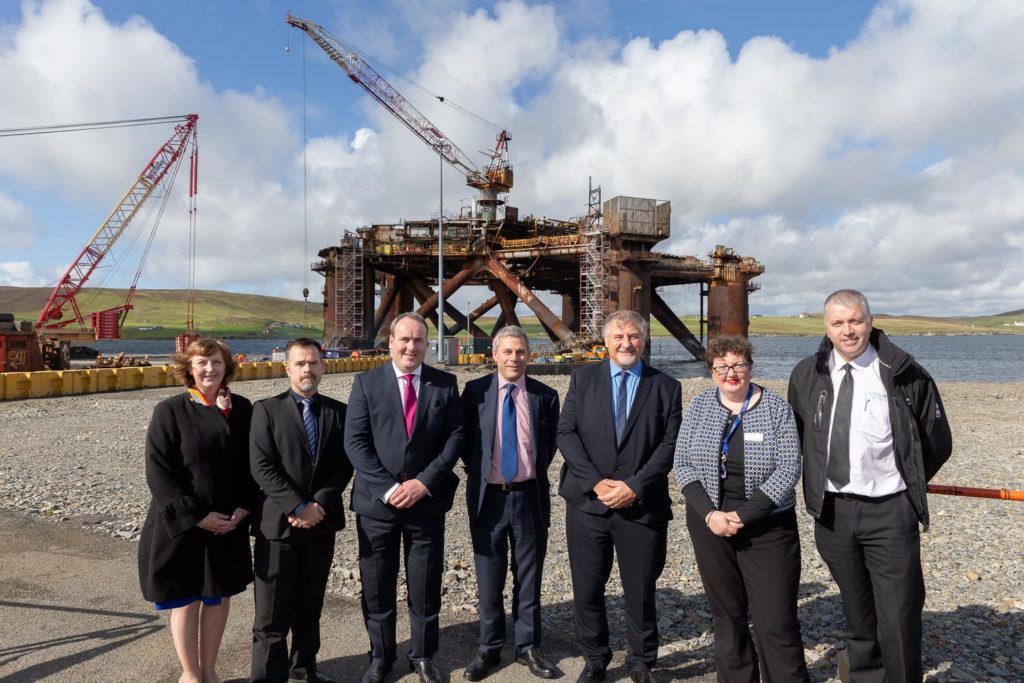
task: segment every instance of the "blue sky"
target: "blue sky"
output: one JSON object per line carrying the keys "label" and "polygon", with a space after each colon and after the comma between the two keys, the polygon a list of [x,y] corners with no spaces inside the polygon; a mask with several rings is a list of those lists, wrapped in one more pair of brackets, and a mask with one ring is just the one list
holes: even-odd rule
{"label": "blue sky", "polygon": [[[672,237],[658,249],[703,257],[718,243],[765,262],[762,290],[751,297],[751,311],[778,315],[817,309],[826,293],[842,285],[862,288],[879,311],[943,315],[998,312],[1024,306],[1022,225],[1024,79],[1019,74],[1024,11],[1019,3],[952,0],[889,0],[882,2],[536,2],[473,3],[456,0],[361,2],[42,0],[0,4],[0,87],[23,96],[5,101],[0,128],[199,112],[201,156],[198,286],[295,297],[306,281],[317,292],[320,278],[303,267],[346,229],[436,213],[437,159],[282,19],[288,8],[478,114],[509,128],[518,183],[510,202],[532,214],[566,217],[581,213],[589,175],[611,195],[653,196],[673,201]],[[0,284],[43,286],[58,277],[171,129],[167,127],[0,140]],[[185,286],[183,198],[169,204],[141,287]],[[493,131],[430,101],[397,79],[391,81],[470,154],[493,145]],[[470,195],[454,170],[446,172],[446,206],[457,207]],[[696,291],[662,292],[682,312],[696,311]],[[301,246],[305,168],[309,250]],[[125,265],[107,283],[123,286],[135,269]]]}

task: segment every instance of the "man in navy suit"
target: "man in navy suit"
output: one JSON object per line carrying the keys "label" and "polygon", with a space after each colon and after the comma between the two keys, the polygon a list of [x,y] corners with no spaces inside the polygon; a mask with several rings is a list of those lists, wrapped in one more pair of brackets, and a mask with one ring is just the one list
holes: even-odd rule
{"label": "man in navy suit", "polygon": [[516,326],[507,326],[498,331],[493,340],[493,355],[498,371],[467,383],[463,396],[464,438],[463,458],[468,473],[467,500],[479,596],[480,634],[478,654],[463,673],[466,680],[481,681],[499,661],[506,634],[503,596],[511,544],[513,576],[512,613],[515,631],[516,660],[540,678],[554,678],[558,672],[541,651],[541,582],[550,522],[550,498],[548,470],[555,453],[559,403],[558,393],[546,385],[526,376],[529,348],[526,332]]}
{"label": "man in navy suit", "polygon": [[424,683],[440,682],[441,678],[432,658],[438,647],[445,515],[452,505],[459,478],[452,472],[462,449],[462,416],[455,376],[423,364],[427,345],[425,320],[415,312],[397,315],[390,327],[389,344],[392,363],[358,375],[351,391],[345,431],[345,448],[357,473],[350,503],[356,514],[362,587],[362,609],[371,645],[369,666],[364,674],[363,683],[380,683],[396,661],[396,592],[400,553],[404,549],[411,638],[409,664]]}
{"label": "man in navy suit", "polygon": [[[250,434],[251,475],[262,490],[253,518],[255,587],[255,604],[251,680],[257,682],[305,681],[326,683],[330,680],[316,669],[316,656],[320,647],[320,616],[335,544],[335,534],[345,526],[345,514],[341,494],[354,473],[342,445],[346,405],[317,392],[323,372],[320,344],[309,338],[290,340],[285,351],[285,367],[290,385],[289,391],[255,403]],[[292,637],[290,654],[286,638],[290,630]]]}
{"label": "man in navy suit", "polygon": [[567,544],[573,585],[576,639],[586,661],[579,682],[603,681],[611,657],[604,591],[616,555],[626,607],[628,645],[626,661],[633,682],[654,681],[650,669],[656,664],[659,638],[654,587],[665,564],[668,521],[672,518],[667,476],[673,464],[675,443],[681,420],[681,392],[680,383],[641,361],[648,333],[647,322],[635,311],[623,310],[609,315],[605,323],[603,335],[611,360],[574,370],[559,422],[557,441],[565,462],[561,472],[559,493],[566,501]]}

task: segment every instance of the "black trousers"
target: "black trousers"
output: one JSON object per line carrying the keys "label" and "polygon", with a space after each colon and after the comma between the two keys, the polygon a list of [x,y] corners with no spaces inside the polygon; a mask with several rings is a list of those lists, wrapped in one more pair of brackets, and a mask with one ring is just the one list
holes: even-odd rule
{"label": "black trousers", "polygon": [[667,534],[667,519],[648,525],[633,522],[614,512],[606,516],[593,515],[581,512],[567,504],[566,523],[567,542],[573,586],[576,638],[586,662],[604,667],[611,659],[605,597],[605,587],[611,572],[613,556],[617,557],[627,616],[627,643],[626,663],[630,671],[656,665],[659,640],[655,594],[655,587],[665,565]]}
{"label": "black trousers", "polygon": [[488,485],[479,514],[472,524],[474,555],[479,599],[480,627],[479,650],[486,652],[502,649],[506,638],[506,628],[503,595],[508,569],[510,548],[513,584],[511,608],[515,634],[515,647],[517,653],[539,646],[542,642],[541,595],[542,573],[547,547],[548,531],[542,519],[536,485],[517,491],[505,491]]}
{"label": "black trousers", "polygon": [[362,592],[362,610],[371,646],[371,663],[390,666],[396,660],[396,601],[400,551],[404,551],[408,609],[411,633],[411,648],[407,655],[412,662],[430,659],[438,649],[445,515],[432,515],[405,522],[379,520],[357,515],[357,525]]}
{"label": "black trousers", "polygon": [[[259,537],[255,538],[254,559],[255,582],[254,587],[255,609],[251,678],[253,683],[275,683],[287,681],[289,677],[304,678],[316,670],[316,656],[320,648],[320,619],[327,581],[334,553],[335,537],[330,535],[308,537],[296,542],[286,541],[272,541]],[[292,638],[291,649],[289,654],[286,639],[290,630]]]}
{"label": "black trousers", "polygon": [[898,683],[922,680],[921,656],[922,616],[925,593],[920,557],[920,536],[917,516],[906,493],[875,499],[846,499],[827,493],[820,517],[815,526],[815,539],[818,548],[840,590],[846,623],[846,638],[851,677],[857,683],[879,681]]}
{"label": "black trousers", "polygon": [[[710,605],[714,627],[714,652],[718,681],[732,683],[756,683],[761,680],[771,683],[809,681],[797,613],[797,604],[800,573],[800,543],[794,509],[775,514],[742,530],[735,537],[725,538],[715,535],[691,506],[687,505],[686,520],[702,582]],[[743,503],[727,499],[723,503],[723,511],[734,511]],[[757,645],[756,649],[748,623],[748,612],[752,618]]]}

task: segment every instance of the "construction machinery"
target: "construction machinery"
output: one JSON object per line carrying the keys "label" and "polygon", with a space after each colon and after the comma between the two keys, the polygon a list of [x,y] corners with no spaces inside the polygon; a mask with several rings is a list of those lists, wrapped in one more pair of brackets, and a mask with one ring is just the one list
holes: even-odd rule
{"label": "construction machinery", "polygon": [[[119,339],[126,315],[133,308],[132,299],[175,178],[184,158],[189,158],[190,226],[194,226],[194,202],[197,190],[198,148],[196,134],[198,115],[191,114],[181,117],[168,117],[166,121],[177,121],[173,135],[161,145],[58,281],[34,325],[15,323],[11,314],[0,315],[0,371],[29,371],[43,369],[66,369],[70,367],[70,347],[75,341]],[[155,193],[160,199],[159,207],[133,279],[123,303],[101,311],[83,312],[77,297],[143,207]],[[83,130],[82,126],[53,128]]]}
{"label": "construction machinery", "polygon": [[[465,176],[468,185],[481,191],[471,208],[453,216],[376,225],[345,231],[339,244],[322,249],[312,269],[324,276],[324,340],[329,346],[372,348],[395,316],[408,310],[420,313],[447,337],[464,329],[474,337],[489,337],[504,324],[518,324],[517,303],[529,307],[558,350],[582,350],[600,342],[604,316],[619,309],[633,309],[648,319],[653,315],[695,358],[702,358],[704,323],[710,336],[748,332],[747,295],[760,287],[751,280],[765,271],[762,264],[719,244],[706,262],[691,256],[677,256],[655,252],[652,246],[670,236],[670,201],[618,196],[602,203],[601,188],[590,187],[586,214],[566,220],[520,215],[518,208],[506,205],[500,216],[498,195],[512,188],[512,168],[508,161],[508,132],[502,129],[486,170],[479,171],[447,136],[417,110],[359,55],[357,50],[314,23],[288,14],[285,21],[307,33],[358,85]],[[694,336],[658,292],[659,287],[699,284],[701,297],[700,338]],[[493,295],[467,315],[450,304],[450,297],[462,286],[485,286]],[[501,311],[490,332],[479,327],[480,318],[497,305]],[[560,317],[536,293],[549,292],[562,299]],[[454,328],[444,324],[445,316],[454,321]],[[438,348],[438,357],[451,356]]]}

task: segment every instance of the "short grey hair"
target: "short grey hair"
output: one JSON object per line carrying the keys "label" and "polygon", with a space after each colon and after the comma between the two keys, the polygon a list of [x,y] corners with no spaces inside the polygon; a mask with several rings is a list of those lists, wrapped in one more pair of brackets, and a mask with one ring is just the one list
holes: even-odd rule
{"label": "short grey hair", "polygon": [[405,319],[412,319],[418,322],[423,326],[425,331],[427,330],[427,323],[423,316],[415,312],[406,312],[395,317],[392,321],[389,328],[389,336],[394,337],[396,328],[399,322]]}
{"label": "short grey hair", "polygon": [[850,289],[840,289],[829,295],[824,302],[823,313],[826,327],[828,323],[828,309],[830,305],[838,305],[850,308],[858,307],[870,325],[873,319],[868,301],[862,293],[856,290]]}
{"label": "short grey hair", "polygon": [[500,341],[503,337],[513,337],[522,339],[528,351],[529,351],[529,340],[527,335],[521,327],[514,325],[506,325],[499,330],[493,337],[492,344],[495,348],[499,345]]}
{"label": "short grey hair", "polygon": [[648,322],[636,311],[625,309],[612,312],[605,320],[602,330],[602,338],[607,339],[612,325],[632,325],[639,329],[644,339],[648,340],[649,327]]}

